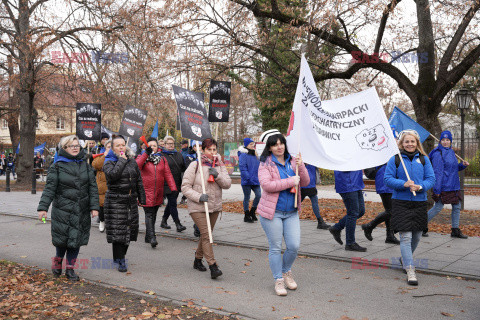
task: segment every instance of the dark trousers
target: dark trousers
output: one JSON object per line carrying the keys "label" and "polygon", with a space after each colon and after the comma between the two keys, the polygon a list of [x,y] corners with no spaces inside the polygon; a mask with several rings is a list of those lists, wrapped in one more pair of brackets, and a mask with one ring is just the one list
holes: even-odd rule
{"label": "dark trousers", "polygon": [[249,209],[249,204],[251,193],[253,190],[255,197],[253,201],[252,207],[256,208],[257,207],[261,197],[261,189],[259,185],[242,185],[243,195],[244,193],[244,198],[243,203],[244,211],[248,211]]}
{"label": "dark trousers", "polygon": [[128,245],[121,243],[112,243],[113,258],[115,262],[119,260],[124,259],[127,252],[129,245]]}
{"label": "dark trousers", "polygon": [[391,215],[392,205],[392,193],[382,193],[381,195],[380,193],[381,200],[386,212]]}
{"label": "dark trousers", "polygon": [[362,190],[352,192],[344,193],[340,193],[341,196],[347,210],[347,214],[336,224],[332,228],[339,230],[346,229],[346,244],[349,245],[355,243],[355,233],[356,223],[357,219],[363,216],[365,212],[365,206],[364,201],[363,194]]}
{"label": "dark trousers", "polygon": [[155,238],[155,226],[157,215],[157,211],[158,213],[159,206],[155,206],[151,207],[143,207],[145,214],[146,234],[146,241],[149,243],[150,239]]}
{"label": "dark trousers", "polygon": [[175,191],[168,194],[166,194],[167,200],[168,201],[164,211],[163,220],[167,220],[170,215],[171,215],[175,223],[179,222],[178,212],[177,205],[177,200],[179,195],[179,191]]}
{"label": "dark trousers", "polygon": [[100,222],[104,222],[105,221],[104,212],[104,207],[102,206],[100,206],[99,213],[98,217],[99,217]]}
{"label": "dark trousers", "polygon": [[56,257],[63,259],[66,253],[67,262],[67,266],[74,266],[79,253],[79,248],[56,247]]}

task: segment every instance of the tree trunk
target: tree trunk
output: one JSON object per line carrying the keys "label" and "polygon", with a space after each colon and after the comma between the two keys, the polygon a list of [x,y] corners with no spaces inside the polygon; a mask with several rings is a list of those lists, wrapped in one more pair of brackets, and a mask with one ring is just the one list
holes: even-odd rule
{"label": "tree trunk", "polygon": [[[415,113],[417,118],[417,122],[434,136],[438,136],[442,129],[438,118],[441,108],[441,104],[439,104],[432,102],[427,99],[420,99],[420,104],[414,106]],[[428,138],[423,144],[425,150],[432,150],[436,142],[433,138]]]}

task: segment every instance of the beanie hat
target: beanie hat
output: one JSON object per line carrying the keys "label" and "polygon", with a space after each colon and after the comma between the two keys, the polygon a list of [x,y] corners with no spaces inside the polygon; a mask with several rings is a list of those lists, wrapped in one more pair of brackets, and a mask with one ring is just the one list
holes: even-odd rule
{"label": "beanie hat", "polygon": [[440,140],[444,139],[445,138],[449,139],[452,143],[453,140],[451,132],[447,130],[446,130],[442,132],[440,136]]}
{"label": "beanie hat", "polygon": [[246,148],[250,143],[254,142],[253,140],[247,137],[248,138],[244,138],[243,140],[244,146]]}
{"label": "beanie hat", "polygon": [[272,130],[265,131],[260,137],[260,141],[264,143],[266,143],[269,137],[273,136],[278,134],[281,135],[280,131],[276,129],[270,129]]}
{"label": "beanie hat", "polygon": [[[192,147],[196,145],[196,140],[192,140],[194,139],[190,140],[190,147]],[[199,145],[201,148],[202,143],[203,142],[199,141]]]}
{"label": "beanie hat", "polygon": [[101,133],[101,138],[100,140],[106,139],[110,139],[110,137],[108,133],[104,132]]}
{"label": "beanie hat", "polygon": [[181,141],[182,146],[184,144],[188,144],[188,140],[185,139]]}

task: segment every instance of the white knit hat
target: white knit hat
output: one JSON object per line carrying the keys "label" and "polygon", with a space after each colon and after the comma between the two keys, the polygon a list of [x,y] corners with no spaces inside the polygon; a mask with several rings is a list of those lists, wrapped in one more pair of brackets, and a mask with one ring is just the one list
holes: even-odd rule
{"label": "white knit hat", "polygon": [[281,132],[279,130],[275,129],[270,129],[272,130],[265,131],[260,137],[260,141],[264,143],[266,143],[269,137],[273,136],[274,135],[280,134],[281,136]]}

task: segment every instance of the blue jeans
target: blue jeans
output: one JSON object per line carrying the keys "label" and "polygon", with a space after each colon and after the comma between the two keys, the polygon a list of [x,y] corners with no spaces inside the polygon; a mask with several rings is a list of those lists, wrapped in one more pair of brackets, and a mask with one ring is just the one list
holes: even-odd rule
{"label": "blue jeans", "polygon": [[244,211],[248,211],[249,209],[249,203],[252,189],[255,195],[255,196],[252,207],[257,207],[261,197],[261,189],[259,185],[242,185],[242,189],[244,194],[244,198],[243,203]]}
{"label": "blue jeans", "polygon": [[355,243],[355,233],[356,223],[357,219],[363,216],[365,212],[365,206],[364,201],[363,194],[362,190],[352,192],[344,193],[340,193],[344,203],[347,210],[347,214],[336,224],[332,227],[337,230],[341,230],[346,229],[346,244],[349,245]]}
{"label": "blue jeans", "polygon": [[410,266],[414,266],[413,254],[421,238],[422,231],[409,231],[405,232],[399,232],[400,240],[400,247],[403,263],[403,267],[404,269]]}
{"label": "blue jeans", "polygon": [[[268,239],[269,245],[269,263],[273,276],[275,280],[283,278],[282,273],[289,272],[296,258],[300,243],[300,231],[299,216],[297,211],[287,213],[280,211],[276,211],[272,220],[267,219],[260,216],[260,221]],[[285,240],[286,248],[282,259],[282,237]]]}
{"label": "blue jeans", "polygon": [[[452,228],[459,228],[460,212],[461,206],[461,202],[460,200],[458,204],[452,204],[451,222]],[[428,222],[432,219],[443,209],[444,205],[441,201],[440,199],[437,203],[436,201],[434,205],[428,212]]]}
{"label": "blue jeans", "polygon": [[[310,198],[312,206],[313,213],[314,213],[317,219],[321,219],[319,207],[318,200],[318,195],[314,195],[312,196],[307,196]],[[301,199],[302,203],[306,197],[303,197],[302,195]]]}
{"label": "blue jeans", "polygon": [[67,261],[67,265],[74,266],[79,253],[79,248],[73,248],[59,247],[55,247],[56,249],[56,257],[62,258],[66,255]]}

